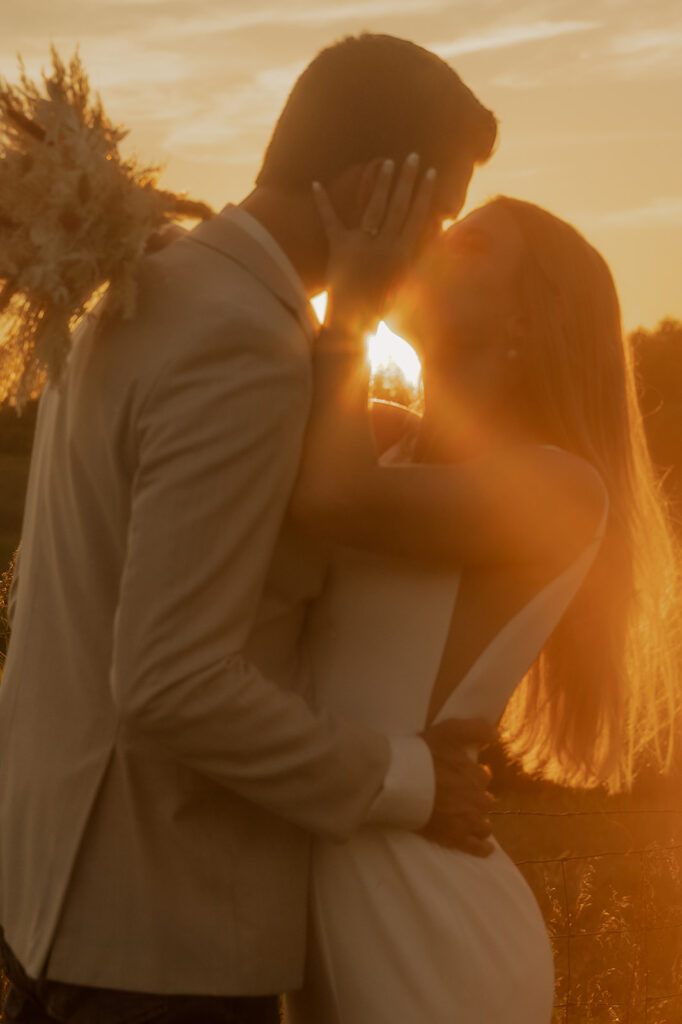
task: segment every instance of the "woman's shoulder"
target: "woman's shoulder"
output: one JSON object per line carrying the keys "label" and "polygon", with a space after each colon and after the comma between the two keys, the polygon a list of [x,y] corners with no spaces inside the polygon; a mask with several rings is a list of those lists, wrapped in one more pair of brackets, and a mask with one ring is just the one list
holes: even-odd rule
{"label": "woman's shoulder", "polygon": [[575,536],[587,544],[604,533],[609,509],[609,491],[603,475],[592,461],[581,455],[554,445],[536,445],[530,457],[537,460],[537,471],[544,479],[544,492],[551,494],[554,507],[568,516],[575,523]]}
{"label": "woman's shoulder", "polygon": [[473,495],[470,511],[472,536],[488,538],[486,561],[495,552],[494,561],[533,564],[559,565],[576,557],[603,534],[606,525],[609,503],[607,487],[601,473],[588,459],[565,449],[525,440],[514,440],[494,446],[484,455],[454,469],[461,479],[460,496]]}
{"label": "woman's shoulder", "polygon": [[603,475],[593,462],[583,456],[558,446],[542,444],[537,446],[543,454],[541,457],[543,461],[563,482],[565,486],[570,486],[575,494],[582,494],[588,500],[593,502],[596,507],[602,508],[609,500],[608,489]]}

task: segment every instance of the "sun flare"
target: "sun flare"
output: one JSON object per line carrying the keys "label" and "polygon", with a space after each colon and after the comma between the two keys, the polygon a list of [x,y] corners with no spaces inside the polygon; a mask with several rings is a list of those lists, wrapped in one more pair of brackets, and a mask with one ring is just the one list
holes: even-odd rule
{"label": "sun flare", "polygon": [[[412,388],[418,390],[421,379],[421,367],[419,359],[413,348],[401,337],[394,332],[382,321],[374,334],[370,335],[367,340],[369,363],[373,374],[394,364],[396,365]],[[312,305],[320,323],[324,320],[327,303],[327,293],[323,292],[312,298]]]}

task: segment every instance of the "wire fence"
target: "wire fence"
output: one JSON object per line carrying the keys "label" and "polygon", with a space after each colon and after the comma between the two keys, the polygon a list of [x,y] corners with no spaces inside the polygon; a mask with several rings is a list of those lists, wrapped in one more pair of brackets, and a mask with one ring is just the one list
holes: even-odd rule
{"label": "wire fence", "polygon": [[[680,808],[573,810],[500,809],[494,813],[494,830],[526,878],[542,910],[554,948],[556,979],[553,1024],[682,1024],[682,802]],[[545,803],[558,800],[551,795],[541,797]],[[0,974],[0,990],[5,988]]]}
{"label": "wire fence", "polygon": [[495,812],[494,830],[525,876],[543,912],[554,950],[556,983],[553,1024],[682,1024],[682,797],[680,807],[618,808],[579,810],[508,809]]}

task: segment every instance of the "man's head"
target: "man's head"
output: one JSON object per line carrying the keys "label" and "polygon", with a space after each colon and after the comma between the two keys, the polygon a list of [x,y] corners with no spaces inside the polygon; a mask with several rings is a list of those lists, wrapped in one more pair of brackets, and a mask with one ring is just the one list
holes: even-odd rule
{"label": "man's head", "polygon": [[320,52],[297,80],[276,125],[257,178],[257,186],[295,193],[308,193],[314,180],[322,181],[347,209],[346,214],[352,219],[355,207],[367,201],[373,180],[371,168],[378,169],[381,159],[391,157],[399,164],[410,152],[418,152],[423,170],[432,166],[438,170],[437,211],[441,218],[456,216],[463,204],[473,167],[489,158],[496,140],[497,122],[493,114],[482,105],[449,65],[432,53],[408,41],[386,35],[365,34],[346,38]]}

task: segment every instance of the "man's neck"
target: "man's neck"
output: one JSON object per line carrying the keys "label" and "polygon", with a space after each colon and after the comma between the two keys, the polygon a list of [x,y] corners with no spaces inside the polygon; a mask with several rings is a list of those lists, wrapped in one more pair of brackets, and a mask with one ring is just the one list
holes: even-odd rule
{"label": "man's neck", "polygon": [[276,241],[287,256],[300,277],[307,293],[311,296],[323,290],[325,286],[325,272],[327,260],[327,246],[312,198],[298,193],[290,193],[263,187],[257,187],[238,205],[260,222]]}

